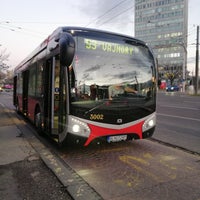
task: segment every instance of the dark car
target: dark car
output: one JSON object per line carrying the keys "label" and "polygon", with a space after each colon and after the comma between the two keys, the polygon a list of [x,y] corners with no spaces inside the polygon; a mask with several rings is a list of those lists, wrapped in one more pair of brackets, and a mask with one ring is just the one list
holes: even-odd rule
{"label": "dark car", "polygon": [[179,87],[176,85],[168,85],[166,88],[167,93],[168,92],[179,91]]}

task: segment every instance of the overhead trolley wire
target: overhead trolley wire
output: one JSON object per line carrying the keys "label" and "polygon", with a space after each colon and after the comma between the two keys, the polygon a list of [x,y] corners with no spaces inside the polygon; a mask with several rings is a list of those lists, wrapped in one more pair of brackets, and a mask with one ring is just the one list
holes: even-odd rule
{"label": "overhead trolley wire", "polygon": [[20,26],[17,26],[13,25],[13,22],[6,21],[4,22],[0,22],[0,28],[9,30],[15,32],[17,32],[25,34],[29,34],[34,36],[41,37],[39,38],[43,37],[44,34],[39,32],[37,32],[33,30],[27,29]]}
{"label": "overhead trolley wire", "polygon": [[126,1],[128,0],[124,0],[122,1],[121,1],[115,5],[115,6],[111,8],[101,15],[99,16],[95,19],[88,23],[85,27],[87,27],[91,24],[97,21],[98,20],[99,20],[103,17],[110,12],[115,9]]}
{"label": "overhead trolley wire", "polygon": [[101,24],[98,26],[101,26],[112,20],[116,17],[117,17],[121,15],[127,11],[130,10],[134,7],[134,5],[132,6],[127,9],[126,9],[119,13],[114,16],[113,16],[107,20],[105,21]]}

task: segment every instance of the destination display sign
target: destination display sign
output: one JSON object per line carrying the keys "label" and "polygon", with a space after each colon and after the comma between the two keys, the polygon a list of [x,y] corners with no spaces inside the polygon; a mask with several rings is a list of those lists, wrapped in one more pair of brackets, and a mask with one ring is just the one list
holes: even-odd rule
{"label": "destination display sign", "polygon": [[84,41],[85,49],[90,50],[97,51],[95,50],[106,52],[114,53],[119,54],[132,55],[139,52],[138,48],[136,46],[132,46],[124,43],[125,44],[114,43],[103,41],[96,40],[92,39],[88,39],[84,38]]}

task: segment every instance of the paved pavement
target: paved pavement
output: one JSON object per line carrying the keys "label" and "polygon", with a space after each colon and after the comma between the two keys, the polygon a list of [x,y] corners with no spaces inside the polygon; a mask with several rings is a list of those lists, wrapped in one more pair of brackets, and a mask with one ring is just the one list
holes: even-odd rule
{"label": "paved pavement", "polygon": [[0,200],[29,200],[64,199],[68,200],[72,199],[69,195],[67,191],[56,177],[49,168],[45,165],[40,156],[31,145],[24,136],[22,132],[19,127],[24,121],[19,119],[11,117],[13,114],[11,110],[6,109],[2,103],[0,103]]}

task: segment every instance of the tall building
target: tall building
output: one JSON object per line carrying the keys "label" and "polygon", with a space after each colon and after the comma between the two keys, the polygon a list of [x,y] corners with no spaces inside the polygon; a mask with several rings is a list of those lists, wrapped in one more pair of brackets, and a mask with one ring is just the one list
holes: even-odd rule
{"label": "tall building", "polygon": [[172,73],[177,76],[177,80],[181,82],[181,81],[185,80],[186,74],[187,52],[187,45],[188,23],[188,0],[135,0],[135,37],[140,39],[144,41],[151,46],[158,60],[158,74],[160,79],[164,78],[167,73]]}

